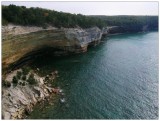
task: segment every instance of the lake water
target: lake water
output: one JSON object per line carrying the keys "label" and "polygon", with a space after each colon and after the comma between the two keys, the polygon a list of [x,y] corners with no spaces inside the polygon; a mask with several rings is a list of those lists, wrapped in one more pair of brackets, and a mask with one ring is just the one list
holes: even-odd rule
{"label": "lake water", "polygon": [[56,96],[56,98],[53,105],[46,103],[45,107],[41,109],[39,105],[36,106],[34,110],[28,118],[31,119],[158,119],[159,110],[158,97],[158,87],[159,83],[158,78],[158,32],[148,32],[150,33],[145,33],[127,34],[110,36],[103,39],[104,42],[97,46],[88,49],[88,52],[71,56],[55,58],[56,57],[42,57],[37,59],[33,65],[39,68],[44,75],[51,72],[52,70],[57,69],[60,77],[55,80],[54,85],[58,86],[64,90],[66,102],[63,104],[59,103],[60,96]]}

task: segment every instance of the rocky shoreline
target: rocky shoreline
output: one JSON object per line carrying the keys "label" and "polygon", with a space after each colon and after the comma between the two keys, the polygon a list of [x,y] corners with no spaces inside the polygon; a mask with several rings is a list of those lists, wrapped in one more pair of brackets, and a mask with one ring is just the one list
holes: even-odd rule
{"label": "rocky shoreline", "polygon": [[[49,81],[54,81],[54,80],[58,75],[58,71],[54,71],[48,75],[44,77],[40,77],[37,73],[38,70],[35,71],[31,70],[25,75],[26,77],[26,79],[24,79],[24,75],[20,75],[22,76],[18,79],[17,83],[15,83],[14,77],[18,77],[18,75],[15,75],[21,72],[23,73],[23,70],[21,69],[17,69],[19,70],[15,70],[7,75],[4,82],[4,80],[3,79],[2,96],[2,119],[21,119],[32,111],[33,107],[39,102],[44,101],[51,97],[54,94],[62,93],[60,88],[53,88],[49,83]],[[36,83],[34,83],[29,81],[31,75],[33,75],[33,80],[34,78]]]}
{"label": "rocky shoreline", "polygon": [[45,29],[38,27],[14,25],[10,24],[7,26],[2,26],[2,59],[3,69],[4,69],[8,70],[9,66],[15,63],[23,58],[30,58],[30,54],[32,57],[32,54],[36,55],[37,53],[45,48],[52,48],[56,50],[53,53],[53,55],[64,55],[68,53],[79,53],[86,52],[89,44],[94,46],[100,43],[101,38],[103,33],[102,32],[98,27],[94,27],[85,29],[79,28],[81,27],[73,28],[60,28],[50,27]]}
{"label": "rocky shoreline", "polygon": [[[93,45],[97,45],[100,41],[102,36],[102,31],[97,27],[93,27],[88,29],[76,28],[63,28],[59,29],[52,27],[45,29],[38,27],[34,27],[14,25],[11,24],[7,26],[3,26],[2,31],[2,40],[3,38],[2,47],[2,61],[3,69],[9,70],[9,66],[21,59],[32,58],[32,56],[35,56],[37,51],[41,50],[45,47],[49,48],[49,47],[61,50],[62,51],[54,51],[55,55],[61,53],[77,53],[86,52],[89,44]],[[34,106],[39,102],[46,100],[48,98],[53,94],[61,93],[61,89],[57,88],[53,88],[49,82],[52,81],[58,76],[58,71],[54,71],[44,77],[40,77],[37,72],[40,69],[33,70],[28,71],[20,67],[20,69],[12,69],[3,75],[2,88],[2,119],[22,119],[25,114],[29,114]],[[66,102],[63,97],[60,101],[62,103]]]}
{"label": "rocky shoreline", "polygon": [[[95,26],[90,28],[82,28],[78,27],[74,28],[57,28],[50,26],[47,28],[38,27],[32,26],[25,26],[10,24],[6,25],[8,26],[2,26],[2,58],[3,70],[8,70],[9,66],[13,65],[17,62],[27,60],[41,53],[42,51],[46,53],[45,48],[51,48],[55,50],[51,53],[56,56],[72,54],[82,53],[87,51],[89,45],[90,46],[95,46],[99,44],[103,36],[121,33],[125,33],[129,32],[125,27],[117,26],[104,27],[101,29]],[[144,30],[142,29],[142,31],[146,31]]]}
{"label": "rocky shoreline", "polygon": [[[97,27],[87,28],[89,29],[75,28],[63,28],[59,29],[52,27],[45,29],[37,27],[29,27],[10,25],[12,26],[2,27],[2,40],[3,38],[2,45],[2,69],[10,70],[8,66],[13,65],[17,62],[21,63],[22,62],[38,55],[37,53],[45,48],[53,48],[58,50],[56,52],[54,49],[53,55],[57,55],[69,53],[77,53],[86,52],[89,45],[95,45],[99,44],[103,36],[108,35],[116,34],[120,32],[124,33],[124,31],[119,31],[123,28],[115,26],[106,28],[104,28],[101,30]],[[43,101],[50,97],[52,94],[56,93],[56,94],[61,92],[59,88],[55,88],[51,87],[50,81],[53,81],[58,75],[58,71],[54,71],[44,77],[40,77],[37,72],[39,69],[34,70],[30,70],[29,72],[24,74],[24,69],[20,68],[13,71],[12,68],[5,76],[2,82],[3,83],[2,92],[2,119],[22,119],[24,114],[27,114],[31,112],[33,107],[37,104],[37,102]],[[59,101],[63,102],[66,100],[62,99]]]}

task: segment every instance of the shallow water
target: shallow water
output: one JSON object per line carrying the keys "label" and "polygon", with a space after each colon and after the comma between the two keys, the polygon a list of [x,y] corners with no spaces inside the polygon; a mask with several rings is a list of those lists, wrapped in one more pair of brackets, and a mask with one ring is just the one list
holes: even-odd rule
{"label": "shallow water", "polygon": [[148,33],[126,34],[107,37],[105,38],[103,43],[95,47],[89,48],[87,53],[64,57],[54,58],[56,57],[41,57],[36,59],[32,66],[38,67],[44,75],[49,73],[55,69],[59,70],[59,75],[60,77],[55,80],[54,85],[62,88],[65,94],[66,103],[62,104],[59,101],[59,95],[54,102],[54,105],[46,104],[46,108],[43,108],[43,115],[41,110],[37,104],[34,110],[28,118],[31,119],[158,119],[158,75],[158,32],[150,32]]}

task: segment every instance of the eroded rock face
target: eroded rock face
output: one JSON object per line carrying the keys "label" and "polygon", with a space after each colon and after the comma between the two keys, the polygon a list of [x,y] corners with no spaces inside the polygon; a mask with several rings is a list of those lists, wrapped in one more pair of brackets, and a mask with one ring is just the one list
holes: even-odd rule
{"label": "eroded rock face", "polygon": [[102,31],[103,35],[105,35],[109,34],[108,29],[107,27],[103,27]]}
{"label": "eroded rock face", "polygon": [[[3,41],[2,42],[2,58],[3,68],[6,68],[11,64],[17,61],[26,55],[28,56],[31,52],[33,53],[43,48],[50,47],[62,50],[65,52],[54,52],[59,54],[68,52],[77,53],[88,51],[87,50],[88,45],[92,43],[96,45],[100,41],[102,34],[101,30],[97,27],[95,27],[87,29],[76,28],[62,29],[51,28],[47,29],[37,28],[33,28],[33,30],[28,27],[29,28],[19,27],[13,27],[13,24],[12,27],[3,27],[2,36]],[[22,28],[22,32],[20,32],[21,30]]]}
{"label": "eroded rock face", "polygon": [[101,30],[97,27],[92,27],[94,28],[84,29],[66,29],[65,32],[67,39],[72,40],[77,40],[79,45],[82,47],[86,46],[87,45],[92,42],[97,41],[99,41],[101,39],[102,35],[102,34]]}
{"label": "eroded rock face", "polygon": [[[21,119],[24,113],[29,114],[32,110],[33,107],[36,103],[41,101],[45,99],[50,96],[50,95],[54,93],[54,88],[48,87],[48,86],[44,84],[44,79],[43,77],[39,77],[38,75],[34,73],[34,78],[37,80],[37,84],[35,85],[31,85],[27,84],[24,86],[18,84],[17,86],[14,86],[12,83],[11,87],[3,87],[2,90],[3,91],[2,98],[2,118],[5,119]],[[15,71],[7,76],[6,78],[10,83],[12,79],[12,78],[9,77],[13,76],[12,77],[16,74],[14,72],[16,72],[20,70],[15,70]]]}

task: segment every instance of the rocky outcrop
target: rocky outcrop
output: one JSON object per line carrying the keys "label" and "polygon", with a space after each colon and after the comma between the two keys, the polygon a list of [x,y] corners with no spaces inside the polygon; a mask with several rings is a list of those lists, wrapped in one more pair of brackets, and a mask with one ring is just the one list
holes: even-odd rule
{"label": "rocky outcrop", "polygon": [[[25,85],[21,85],[19,84],[23,81],[21,80],[19,80],[19,82],[16,86],[12,83],[12,79],[15,74],[20,70],[16,70],[6,76],[6,80],[11,83],[11,86],[9,87],[2,87],[2,118],[5,119],[19,119],[23,118],[23,114],[29,114],[32,110],[33,107],[36,103],[46,99],[52,95],[54,92],[55,94],[55,89],[57,92],[57,89],[52,88],[46,85],[45,79],[44,77],[40,77],[35,73],[34,72],[34,77],[37,81],[37,84],[31,85],[26,82],[25,81]],[[54,76],[55,78],[57,74],[56,70],[51,76],[50,78]],[[29,77],[29,74],[28,75]]]}
{"label": "rocky outcrop", "polygon": [[[101,40],[102,34],[101,30],[97,27],[92,27],[94,28],[84,29],[76,29],[78,28],[74,29],[65,29],[65,34],[68,40],[75,41],[77,41],[77,45],[75,46],[82,48],[82,51],[84,51],[82,52],[87,51],[87,46],[92,43],[92,42],[96,44],[98,42]],[[79,52],[79,50],[75,50],[77,49],[73,50],[75,52]],[[84,48],[86,49],[83,50],[83,48]]]}
{"label": "rocky outcrop", "polygon": [[[48,29],[36,28],[34,27],[33,29],[22,27],[13,27],[13,24],[12,27],[3,27],[2,33],[2,37],[3,41],[2,42],[2,58],[3,68],[7,68],[10,64],[12,64],[22,58],[22,57],[30,55],[30,53],[35,53],[41,49],[49,47],[57,49],[64,51],[60,53],[68,52],[73,53],[78,53],[87,51],[87,48],[89,44],[97,45],[96,44],[100,41],[102,34],[101,30],[97,27],[89,28],[90,29],[74,28],[68,28],[70,29],[64,28],[59,29],[53,28],[46,28]],[[54,52],[58,54],[60,54],[58,52]]]}
{"label": "rocky outcrop", "polygon": [[8,25],[10,26],[3,26],[2,29],[2,64],[3,70],[9,68],[9,65],[16,65],[30,59],[39,55],[43,52],[47,51],[46,50],[45,48],[51,48],[53,49],[52,54],[57,56],[62,55],[67,55],[71,53],[77,53],[86,52],[88,47],[88,45],[97,45],[100,41],[102,37],[102,35],[106,35],[124,33],[142,31],[147,31],[148,30],[148,26],[146,25],[141,28],[132,27],[132,25],[128,28],[125,26],[111,26],[105,27],[101,30],[97,27],[87,28],[89,29],[83,29],[79,27],[75,28],[62,28],[60,29],[52,27],[47,27],[49,28],[44,29],[41,27],[33,27],[13,25]]}
{"label": "rocky outcrop", "polygon": [[104,36],[108,34],[108,28],[107,27],[103,27],[102,32]]}

